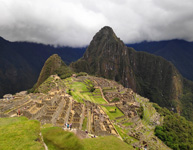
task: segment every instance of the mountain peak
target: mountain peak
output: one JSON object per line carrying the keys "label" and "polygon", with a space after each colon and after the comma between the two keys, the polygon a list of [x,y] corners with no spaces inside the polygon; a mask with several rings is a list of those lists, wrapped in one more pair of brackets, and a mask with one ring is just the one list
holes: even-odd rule
{"label": "mountain peak", "polygon": [[87,59],[94,59],[93,56],[99,56],[104,54],[107,58],[109,55],[109,58],[111,54],[116,52],[117,53],[121,53],[121,48],[122,50],[125,46],[123,42],[118,38],[111,27],[107,26],[106,26],[102,28],[101,28],[99,32],[97,32],[90,43],[90,44],[85,53],[83,57]]}
{"label": "mountain peak", "polygon": [[54,54],[48,58],[45,63],[42,69],[39,77],[38,80],[36,87],[37,87],[42,83],[51,75],[56,74],[56,71],[62,67],[62,66],[66,67],[66,64],[62,61],[61,57],[60,57],[56,54]]}
{"label": "mountain peak", "polygon": [[105,26],[98,31],[100,32],[97,32],[93,39],[94,40],[98,40],[104,38],[102,39],[107,38],[108,39],[114,37],[112,38],[117,39],[117,37],[114,32],[112,28],[108,26]]}
{"label": "mountain peak", "polygon": [[106,35],[110,34],[114,34],[114,32],[112,28],[108,26],[105,26],[102,28],[101,29],[98,33],[106,34]]}

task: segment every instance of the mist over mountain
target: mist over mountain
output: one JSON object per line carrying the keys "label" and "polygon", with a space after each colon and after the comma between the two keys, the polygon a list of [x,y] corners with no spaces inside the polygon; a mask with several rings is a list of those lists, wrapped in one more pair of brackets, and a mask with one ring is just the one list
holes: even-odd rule
{"label": "mist over mountain", "polygon": [[157,55],[163,57],[169,61],[171,61],[178,69],[182,75],[186,78],[190,80],[193,80],[193,42],[188,42],[183,40],[179,40],[175,39],[177,40],[172,40],[153,42],[144,42],[132,44],[127,44],[128,47],[132,47],[136,50],[139,51],[143,51]]}
{"label": "mist over mountain", "polygon": [[70,62],[75,61],[80,58],[83,54],[85,50],[85,48],[80,48],[60,47],[56,48],[52,46],[34,43],[22,42],[10,42],[0,37],[0,97],[1,97],[5,94],[9,93],[13,93],[31,88],[37,81],[39,74],[44,63],[48,57],[54,54],[59,54],[63,61],[67,64],[72,63]]}

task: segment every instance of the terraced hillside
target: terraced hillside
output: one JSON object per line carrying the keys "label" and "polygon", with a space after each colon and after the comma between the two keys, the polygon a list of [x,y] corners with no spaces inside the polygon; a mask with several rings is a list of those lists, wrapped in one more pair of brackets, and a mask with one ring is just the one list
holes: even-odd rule
{"label": "terraced hillside", "polygon": [[[152,149],[169,149],[166,145],[161,142],[154,134],[155,127],[162,124],[163,120],[149,101],[149,100],[142,97],[133,92],[131,89],[126,88],[114,81],[87,75],[81,76],[74,75],[70,78],[62,79],[56,75],[51,75],[45,82],[40,85],[35,93],[20,95],[14,95],[14,98],[9,100],[2,100],[0,104],[1,111],[0,115],[3,117],[10,117],[25,116],[30,119],[39,120],[44,127],[48,124],[52,126],[56,126],[64,130],[72,131],[81,138],[85,139],[85,141],[90,141],[84,143],[86,148],[90,149],[92,145],[95,145],[96,141],[108,141],[108,135],[110,140],[120,139],[126,143],[129,148],[142,148],[146,145]],[[97,148],[105,145],[100,143],[95,147]],[[97,137],[95,142],[95,138],[90,137]],[[104,136],[106,137],[99,137]]]}

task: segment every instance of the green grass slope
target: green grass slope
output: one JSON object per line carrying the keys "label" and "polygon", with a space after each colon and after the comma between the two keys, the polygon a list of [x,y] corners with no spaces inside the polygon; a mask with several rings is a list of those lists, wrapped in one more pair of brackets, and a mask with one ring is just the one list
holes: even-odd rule
{"label": "green grass slope", "polygon": [[[83,82],[77,81],[72,78],[68,78],[64,80],[63,80],[65,85],[66,85],[69,94],[72,95],[73,99],[77,100],[78,102],[82,102],[82,99],[88,100],[94,103],[101,104],[107,104],[107,103],[102,97],[99,89],[94,89],[94,92],[93,90],[92,92],[90,87],[94,85],[91,85],[91,83],[87,81]],[[95,96],[95,95],[97,91],[99,95]]]}
{"label": "green grass slope", "polygon": [[42,129],[42,133],[44,138],[44,141],[48,147],[49,150],[83,150],[83,146],[78,138],[71,132],[64,131],[64,130],[58,127],[49,127],[51,128],[46,128]]}
{"label": "green grass slope", "polygon": [[92,138],[84,139],[83,142],[85,150],[133,150],[134,148],[130,145],[127,144],[116,137],[112,136],[106,136],[104,137]]}
{"label": "green grass slope", "polygon": [[107,115],[108,115],[111,120],[116,120],[117,117],[120,117],[125,115],[115,106],[102,106],[102,108]]}
{"label": "green grass slope", "polygon": [[80,140],[74,133],[65,131],[60,128],[56,127],[49,127],[51,128],[46,128],[42,129],[43,137],[44,135],[44,140],[50,150],[115,150],[119,149],[124,150],[131,150],[133,149],[132,146],[125,143],[116,137],[112,136],[108,136],[95,138],[88,138]]}
{"label": "green grass slope", "polygon": [[47,78],[34,92],[36,93],[37,92],[43,93],[47,93],[52,89],[56,88],[60,89],[60,90],[65,88],[65,84],[64,84],[63,80],[57,79],[55,81],[54,77],[51,76]]}
{"label": "green grass slope", "polygon": [[27,118],[23,117],[16,117],[12,118],[0,118],[0,150],[44,150],[43,144],[40,141],[39,132],[40,134],[40,124],[38,121],[32,120],[28,120]]}

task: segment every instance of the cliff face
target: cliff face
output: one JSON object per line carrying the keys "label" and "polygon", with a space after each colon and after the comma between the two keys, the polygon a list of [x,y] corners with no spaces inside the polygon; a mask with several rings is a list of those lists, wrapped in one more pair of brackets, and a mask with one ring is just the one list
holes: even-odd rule
{"label": "cliff face", "polygon": [[169,107],[174,107],[178,110],[180,110],[180,103],[179,98],[182,93],[183,80],[181,76],[173,64],[172,64],[161,57],[157,56],[144,52],[138,52],[131,48],[129,48],[118,38],[110,27],[104,27],[94,36],[92,40],[83,57],[76,62],[71,64],[71,66],[76,72],[84,71],[88,73],[93,75],[100,76],[117,81],[124,85],[126,87],[132,88],[136,92],[146,97],[150,98],[150,100],[158,103],[159,105]]}

